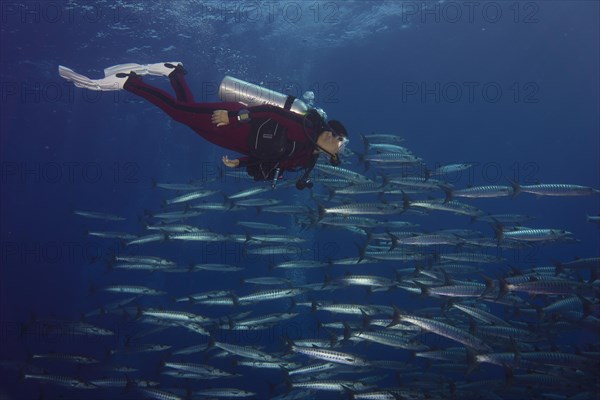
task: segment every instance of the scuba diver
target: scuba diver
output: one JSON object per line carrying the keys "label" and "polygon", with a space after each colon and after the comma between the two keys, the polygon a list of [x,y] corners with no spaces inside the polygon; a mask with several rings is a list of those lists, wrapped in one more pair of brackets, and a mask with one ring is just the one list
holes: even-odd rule
{"label": "scuba diver", "polygon": [[[226,167],[235,168],[245,167],[248,174],[256,180],[271,181],[273,189],[277,181],[283,177],[283,171],[298,171],[304,169],[303,175],[296,183],[297,189],[312,188],[310,174],[320,154],[327,154],[332,165],[340,165],[339,155],[348,143],[348,133],[342,124],[335,120],[328,121],[315,109],[310,109],[300,100],[258,87],[263,90],[283,97],[280,106],[268,104],[246,105],[239,100],[214,103],[196,103],[184,77],[186,73],[181,62],[169,62],[146,65],[134,64],[122,64],[107,68],[103,79],[90,79],[63,66],[59,66],[59,74],[79,87],[94,90],[126,90],[143,98],[161,109],[175,120],[188,126],[209,142],[246,156],[232,160],[226,155],[221,158]],[[176,98],[164,91],[142,81],[142,75],[167,76],[175,92]],[[227,76],[220,87],[222,92],[225,83],[235,81],[254,86]],[[221,99],[227,96],[221,93]]]}

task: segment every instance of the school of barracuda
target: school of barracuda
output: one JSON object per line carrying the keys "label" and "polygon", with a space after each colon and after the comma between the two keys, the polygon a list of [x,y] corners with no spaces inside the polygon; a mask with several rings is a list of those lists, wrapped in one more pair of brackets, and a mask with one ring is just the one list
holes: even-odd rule
{"label": "school of barracuda", "polygon": [[[451,164],[429,171],[421,158],[414,156],[395,135],[367,135],[364,153],[344,157],[349,166],[357,160],[367,167],[363,173],[319,163],[315,169],[312,201],[301,204],[284,203],[280,198],[289,191],[282,183],[277,190],[248,181],[248,189],[231,194],[219,183],[153,183],[164,200],[165,209],[145,212],[143,229],[136,233],[98,230],[90,227],[89,236],[122,243],[122,251],[94,264],[108,267],[104,280],[93,283],[92,291],[113,299],[98,308],[68,320],[37,317],[36,325],[68,327],[69,334],[103,338],[117,335],[105,321],[123,320],[137,329],[100,358],[71,351],[67,343],[47,354],[31,351],[27,361],[3,361],[2,367],[20,370],[24,384],[32,383],[65,388],[65,398],[86,398],[92,390],[101,393],[94,398],[145,398],[165,400],[244,397],[265,398],[245,386],[249,380],[261,384],[272,399],[346,398],[365,399],[598,399],[600,394],[600,302],[600,258],[592,255],[545,265],[509,265],[499,250],[541,249],[582,239],[556,226],[546,226],[523,214],[493,214],[461,200],[524,196],[581,196],[598,194],[598,189],[571,184],[494,185],[457,188],[443,180],[446,174],[471,168],[470,164]],[[278,260],[267,268],[250,269],[240,265],[189,262],[186,266],[157,254],[157,246],[185,245],[191,255],[198,244],[230,242],[239,244],[247,254]],[[296,230],[326,229],[332,236],[344,229],[356,237],[355,257],[319,259],[308,252],[309,245],[289,227],[291,219]],[[296,320],[303,324],[308,320],[319,326],[313,337],[294,337],[284,333],[265,346],[256,346],[228,333],[270,331]],[[215,281],[214,290],[199,292],[168,292],[152,285],[165,274],[187,280]],[[472,229],[447,229],[429,232],[418,227],[440,213],[452,213],[473,221]],[[208,230],[201,222],[206,213],[235,212],[239,232]],[[126,217],[101,212],[77,210],[74,217],[118,221]],[[289,271],[322,271],[323,281],[305,282]],[[261,222],[255,209],[281,219],[281,224]],[[586,340],[568,345],[561,344],[576,334]],[[219,192],[226,196],[222,202],[205,202],[204,198],[220,199]],[[65,375],[64,364],[78,367]],[[387,357],[372,357],[374,348]],[[267,303],[274,311],[266,314],[262,311]],[[22,329],[34,329],[27,322]]]}

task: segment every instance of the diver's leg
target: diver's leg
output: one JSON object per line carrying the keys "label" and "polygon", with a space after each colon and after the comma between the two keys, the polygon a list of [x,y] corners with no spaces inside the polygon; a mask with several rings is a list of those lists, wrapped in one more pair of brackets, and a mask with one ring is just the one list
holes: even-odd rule
{"label": "diver's leg", "polygon": [[219,146],[239,152],[247,155],[247,135],[251,124],[236,124],[232,122],[230,126],[224,127],[218,127],[212,123],[212,113],[217,110],[225,110],[230,111],[234,114],[244,107],[238,103],[187,103],[178,101],[166,92],[143,82],[139,77],[131,75],[124,84],[124,89],[141,97],[160,108],[173,119],[188,126],[205,139]]}
{"label": "diver's leg", "polygon": [[177,100],[181,102],[188,103],[194,103],[194,98],[192,93],[188,86],[184,76],[187,73],[181,64],[177,65],[165,64],[173,68],[168,76],[172,87],[175,92]]}

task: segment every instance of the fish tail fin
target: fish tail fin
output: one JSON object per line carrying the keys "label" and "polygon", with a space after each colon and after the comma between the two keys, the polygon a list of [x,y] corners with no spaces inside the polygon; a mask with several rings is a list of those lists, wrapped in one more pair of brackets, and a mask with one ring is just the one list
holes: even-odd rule
{"label": "fish tail fin", "polygon": [[352,336],[352,330],[350,326],[347,322],[344,322],[343,324],[344,328],[343,337],[344,337],[343,341],[348,341]]}
{"label": "fish tail fin", "polygon": [[597,308],[597,304],[595,304],[590,301],[584,297],[578,294],[579,295],[577,295],[582,303],[583,309],[583,314],[581,318],[582,321],[584,319],[593,313],[596,309]]}
{"label": "fish tail fin", "polygon": [[513,368],[506,366],[505,367],[504,371],[505,375],[505,385],[508,387],[512,386],[514,382],[514,373]]}
{"label": "fish tail fin", "polygon": [[533,305],[534,308],[536,312],[536,314],[539,320],[543,320],[545,315],[544,315],[545,313],[543,308],[537,305]]}
{"label": "fish tail fin", "polygon": [[513,192],[511,197],[514,198],[518,196],[522,191],[521,187],[519,183],[508,178],[507,178],[512,188]]}
{"label": "fish tail fin", "polygon": [[318,212],[318,217],[317,221],[320,221],[324,217],[326,212],[324,207],[321,204],[317,204]]}
{"label": "fish tail fin", "polygon": [[477,368],[479,364],[477,360],[476,355],[472,350],[468,349],[467,350],[467,356],[466,354],[467,362],[467,367],[466,376],[470,375],[473,371],[473,370]]}
{"label": "fish tail fin", "polygon": [[331,276],[329,274],[325,273],[324,278],[323,284],[322,288],[324,288],[328,286],[331,282]]}
{"label": "fish tail fin", "polygon": [[454,190],[453,188],[446,185],[438,185],[439,188],[443,191],[445,195],[444,204],[447,203],[453,199],[454,195]]}
{"label": "fish tail fin", "polygon": [[564,270],[563,264],[558,261],[556,261],[554,262],[555,270],[555,276],[557,276],[561,274]]}
{"label": "fish tail fin", "polygon": [[492,224],[491,225],[494,231],[495,237],[498,244],[502,243],[504,239],[504,228],[501,223],[498,220],[494,219],[494,223]]}
{"label": "fish tail fin", "polygon": [[293,389],[293,385],[292,381],[288,378],[286,376],[285,383],[284,381],[286,388],[286,393],[290,393]]}
{"label": "fish tail fin", "polygon": [[509,292],[508,284],[506,280],[502,278],[499,279],[500,288],[497,299],[499,299],[501,298]]}
{"label": "fish tail fin", "polygon": [[224,203],[227,207],[228,210],[231,210],[234,206],[235,205],[234,201],[229,198],[226,194],[222,193],[221,193],[224,199]]}
{"label": "fish tail fin", "polygon": [[415,281],[415,282],[421,291],[420,296],[424,298],[430,296],[430,288],[427,286],[419,282]]}
{"label": "fish tail fin", "polygon": [[401,319],[402,312],[397,306],[393,305],[394,312],[390,324],[386,327],[388,328],[396,325],[400,323]]}
{"label": "fish tail fin", "polygon": [[485,281],[485,288],[480,297],[484,297],[494,290],[494,283],[493,279],[490,278],[485,276],[482,276]]}
{"label": "fish tail fin", "polygon": [[399,238],[393,234],[388,230],[386,230],[386,234],[390,237],[391,243],[390,247],[388,250],[388,252],[393,251],[398,246],[399,242]]}
{"label": "fish tail fin", "polygon": [[361,247],[359,244],[356,244],[357,249],[358,247],[358,252],[359,252],[357,264],[359,264],[364,258],[365,260],[366,251],[368,244],[367,242],[365,245]]}
{"label": "fish tail fin", "polygon": [[401,190],[403,206],[403,209],[406,210],[411,206],[410,204],[411,202],[409,197],[405,192]]}
{"label": "fish tail fin", "polygon": [[216,346],[216,342],[213,336],[209,336],[209,339],[207,345],[206,351]]}
{"label": "fish tail fin", "polygon": [[361,309],[362,321],[362,325],[363,327],[367,327],[369,326],[371,322],[371,318],[365,311]]}

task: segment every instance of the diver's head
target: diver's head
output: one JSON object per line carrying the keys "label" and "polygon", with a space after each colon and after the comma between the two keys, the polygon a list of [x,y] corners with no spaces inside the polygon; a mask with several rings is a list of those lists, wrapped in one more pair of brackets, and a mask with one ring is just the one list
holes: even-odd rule
{"label": "diver's head", "polygon": [[330,156],[332,164],[337,165],[340,163],[339,156],[343,151],[348,142],[348,134],[344,126],[338,120],[331,120],[324,127],[324,129],[317,139],[317,144],[319,148]]}

